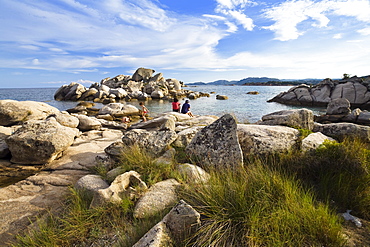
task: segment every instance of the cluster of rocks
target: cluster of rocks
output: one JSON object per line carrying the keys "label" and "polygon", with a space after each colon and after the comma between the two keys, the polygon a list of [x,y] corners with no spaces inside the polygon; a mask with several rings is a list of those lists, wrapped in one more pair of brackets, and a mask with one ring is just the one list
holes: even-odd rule
{"label": "cluster of rocks", "polygon": [[292,105],[311,106],[325,106],[334,99],[344,98],[348,100],[353,107],[359,107],[363,109],[370,108],[370,76],[360,77],[353,77],[340,80],[325,79],[318,84],[313,86],[309,86],[304,84],[290,88],[287,92],[283,92],[268,101],[271,102],[275,102]]}
{"label": "cluster of rocks", "polygon": [[118,103],[114,103],[106,105],[97,111],[95,116],[87,116],[84,110],[86,106],[80,106],[78,113],[69,113],[66,111],[60,111],[56,108],[41,102],[28,101],[0,100],[0,159],[3,158],[11,157],[11,162],[19,164],[47,164],[61,156],[66,149],[73,144],[75,138],[85,131],[98,130],[105,128],[121,130],[127,129],[127,124],[120,121],[123,116],[139,116],[139,109],[133,105]]}
{"label": "cluster of rocks", "polygon": [[[215,116],[197,116],[192,118],[186,114],[173,112],[165,113],[147,122],[135,123],[119,130],[113,141],[104,148],[104,153],[97,155],[88,154],[89,158],[94,157],[95,162],[105,166],[109,170],[106,180],[97,175],[88,174],[89,169],[83,166],[82,157],[77,155],[78,159],[68,164],[61,164],[65,153],[82,143],[90,145],[92,140],[87,137],[105,128],[102,124],[89,128],[81,127],[84,119],[92,119],[96,122],[98,118],[83,115],[71,115],[40,103],[36,108],[41,110],[32,109],[22,110],[18,104],[31,105],[27,102],[0,101],[0,117],[4,129],[11,128],[13,132],[5,138],[14,162],[29,162],[27,164],[48,163],[52,170],[46,176],[36,175],[14,185],[16,189],[3,190],[1,202],[5,205],[20,201],[35,200],[36,194],[43,190],[39,186],[57,185],[59,190],[63,185],[65,190],[72,182],[78,190],[87,190],[93,198],[90,207],[95,207],[107,202],[119,203],[124,197],[135,199],[134,218],[144,218],[173,207],[171,211],[142,238],[134,246],[167,246],[181,240],[201,225],[200,215],[177,194],[177,188],[184,186],[174,179],[170,179],[148,186],[136,171],[126,171],[121,168],[114,168],[122,153],[129,146],[135,144],[145,149],[156,157],[155,163],[173,162],[173,157],[176,153],[175,148],[182,147],[189,154],[197,157],[197,164],[176,164],[176,169],[185,177],[188,184],[199,183],[206,183],[209,177],[208,170],[212,167],[227,167],[234,168],[243,165],[243,158],[251,154],[262,154],[288,151],[294,148],[306,152],[316,148],[326,140],[340,139],[344,136],[355,136],[370,142],[370,127],[351,123],[338,123],[322,124],[315,122],[313,112],[305,109],[280,111],[266,115],[257,124],[239,124],[229,113],[219,118]],[[297,127],[311,130],[315,132],[302,140]],[[26,189],[25,198],[15,200],[12,196]],[[114,106],[100,115],[115,115]],[[69,170],[62,177],[58,176],[62,167]],[[73,171],[81,170],[85,171],[74,175],[74,179],[70,178]],[[40,160],[36,162],[34,156],[40,156]],[[102,138],[107,132],[99,132]],[[14,117],[8,112],[16,112]],[[33,189],[36,183],[39,189]],[[340,111],[340,107],[333,111]],[[83,135],[88,139],[81,139]],[[26,154],[23,159],[21,153]],[[89,166],[93,165],[91,160]],[[61,139],[60,143],[56,140]]]}
{"label": "cluster of rocks", "polygon": [[158,73],[154,75],[155,70],[143,68],[138,68],[132,76],[126,75],[119,75],[113,78],[105,78],[99,83],[94,83],[88,88],[87,88],[81,84],[74,82],[68,85],[64,85],[57,90],[54,95],[54,99],[60,101],[92,101],[106,104],[125,100],[128,101],[134,99],[136,99],[144,101],[150,99],[171,99],[175,97],[188,97],[189,99],[193,99],[205,96],[209,97],[209,94],[191,91],[183,89],[184,83],[175,79],[165,79],[162,73]]}
{"label": "cluster of rocks", "polygon": [[315,116],[315,121],[319,123],[334,123],[345,122],[354,123],[362,125],[370,125],[370,113],[366,110],[362,110],[358,108],[351,110],[351,105],[349,101],[345,98],[340,98],[331,101],[328,105],[326,112],[327,113],[323,115]]}

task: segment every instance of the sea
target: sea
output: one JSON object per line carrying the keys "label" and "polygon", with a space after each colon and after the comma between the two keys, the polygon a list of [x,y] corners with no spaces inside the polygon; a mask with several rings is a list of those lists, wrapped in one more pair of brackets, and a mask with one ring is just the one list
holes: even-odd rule
{"label": "sea", "polygon": [[[196,99],[190,100],[191,110],[194,115],[212,115],[221,116],[227,113],[231,114],[236,118],[239,123],[254,123],[260,120],[263,116],[277,111],[304,108],[299,106],[291,106],[278,103],[268,103],[267,101],[282,92],[289,90],[292,86],[241,86],[237,85],[233,86],[215,85],[201,85],[197,86],[188,86],[184,89],[206,93],[211,93],[209,97],[203,97]],[[7,99],[11,99],[21,101],[29,100],[43,102],[55,107],[62,111],[75,107],[78,102],[66,101],[58,101],[54,100],[54,95],[58,88],[0,88],[0,100]],[[144,103],[150,111],[150,116],[155,116],[165,112],[171,111],[171,103],[167,100],[151,100]],[[325,114],[326,108],[322,107],[304,107],[313,111],[315,115]],[[225,95],[229,98],[226,100],[217,100],[215,95]],[[133,101],[125,103],[139,107],[139,102]],[[246,94],[252,91],[257,91],[259,94]],[[96,108],[101,108],[103,104],[96,104]],[[179,101],[183,103],[185,98]]]}

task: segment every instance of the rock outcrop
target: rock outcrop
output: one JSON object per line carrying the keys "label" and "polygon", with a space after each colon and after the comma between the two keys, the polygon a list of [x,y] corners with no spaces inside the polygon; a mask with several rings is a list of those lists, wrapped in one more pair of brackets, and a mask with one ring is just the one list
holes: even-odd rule
{"label": "rock outcrop", "polygon": [[262,121],[258,122],[258,124],[265,125],[281,125],[285,126],[302,128],[312,130],[314,126],[314,115],[312,111],[307,109],[299,109],[295,110],[285,110],[265,115],[262,117]]}
{"label": "rock outcrop", "polygon": [[56,108],[49,105],[45,103],[32,101],[27,101],[5,100],[0,100],[0,126],[11,126],[17,124],[21,124],[26,121],[31,120],[43,120],[48,116],[52,114],[58,114],[60,111]]}
{"label": "rock outcrop", "polygon": [[311,106],[326,106],[330,102],[335,99],[343,98],[348,100],[353,107],[366,108],[370,108],[370,76],[360,77],[354,76],[354,77],[337,80],[326,79],[318,84],[311,87],[303,84],[292,88],[285,92],[283,92],[271,99],[267,102],[275,102],[292,105]]}
{"label": "rock outcrop", "polygon": [[243,161],[242,150],[239,143],[237,133],[236,134],[237,125],[235,119],[230,114],[226,114],[211,124],[203,128],[194,136],[189,144],[186,148],[187,153],[194,156],[203,167],[212,166],[220,168],[234,168],[243,165]]}
{"label": "rock outcrop", "polygon": [[151,98],[156,99],[169,98],[184,96],[188,97],[192,99],[203,96],[209,96],[209,95],[186,90],[182,88],[184,86],[183,82],[173,79],[165,79],[162,73],[154,74],[155,70],[144,68],[138,68],[132,76],[124,75],[119,75],[113,78],[105,78],[99,83],[94,83],[88,88],[87,88],[81,84],[74,82],[68,85],[64,85],[57,90],[54,95],[54,99],[60,101],[89,101],[98,102],[106,104],[122,101],[128,101],[132,99],[136,99],[145,101]]}
{"label": "rock outcrop", "polygon": [[74,138],[79,135],[79,130],[75,128],[66,127],[59,124],[55,118],[49,118],[45,120],[35,120],[24,123],[22,127],[6,139],[6,142],[12,155],[11,161],[14,163],[27,164],[46,164],[61,156],[63,151],[64,151],[74,142]]}
{"label": "rock outcrop", "polygon": [[255,154],[262,154],[278,152],[285,152],[295,147],[297,143],[299,136],[299,131],[290,127],[280,126],[252,125],[254,124],[238,124],[237,131],[239,142],[242,149],[244,155]]}

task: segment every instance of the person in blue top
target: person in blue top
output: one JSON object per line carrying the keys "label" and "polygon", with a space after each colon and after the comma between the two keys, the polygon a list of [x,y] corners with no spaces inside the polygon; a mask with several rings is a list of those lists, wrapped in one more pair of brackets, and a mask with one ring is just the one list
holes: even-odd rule
{"label": "person in blue top", "polygon": [[187,114],[191,117],[193,117],[193,115],[191,111],[190,112],[190,107],[189,100],[186,100],[184,104],[183,104],[181,109],[181,113],[186,114]]}

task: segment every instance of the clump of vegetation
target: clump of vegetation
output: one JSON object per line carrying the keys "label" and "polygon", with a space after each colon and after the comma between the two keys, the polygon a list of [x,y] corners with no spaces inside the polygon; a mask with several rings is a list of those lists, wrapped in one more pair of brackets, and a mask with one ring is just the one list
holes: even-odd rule
{"label": "clump of vegetation", "polygon": [[317,149],[313,151],[305,153],[300,153],[296,152],[288,155],[280,155],[279,159],[276,163],[279,167],[279,169],[294,176],[304,183],[305,187],[312,189],[318,198],[331,204],[337,210],[342,212],[349,209],[355,214],[370,220],[370,155],[369,144],[363,142],[357,139],[346,139],[340,143],[331,141],[327,141]]}
{"label": "clump of vegetation", "polygon": [[302,188],[300,182],[289,177],[260,163],[255,160],[255,164],[249,164],[244,168],[237,170],[212,171],[209,183],[196,187],[192,187],[184,191],[184,198],[190,204],[203,216],[202,226],[193,238],[188,241],[189,246],[314,246],[340,246],[345,242],[340,234],[341,228],[339,219],[334,212],[329,209],[327,205],[317,202],[311,192]]}

